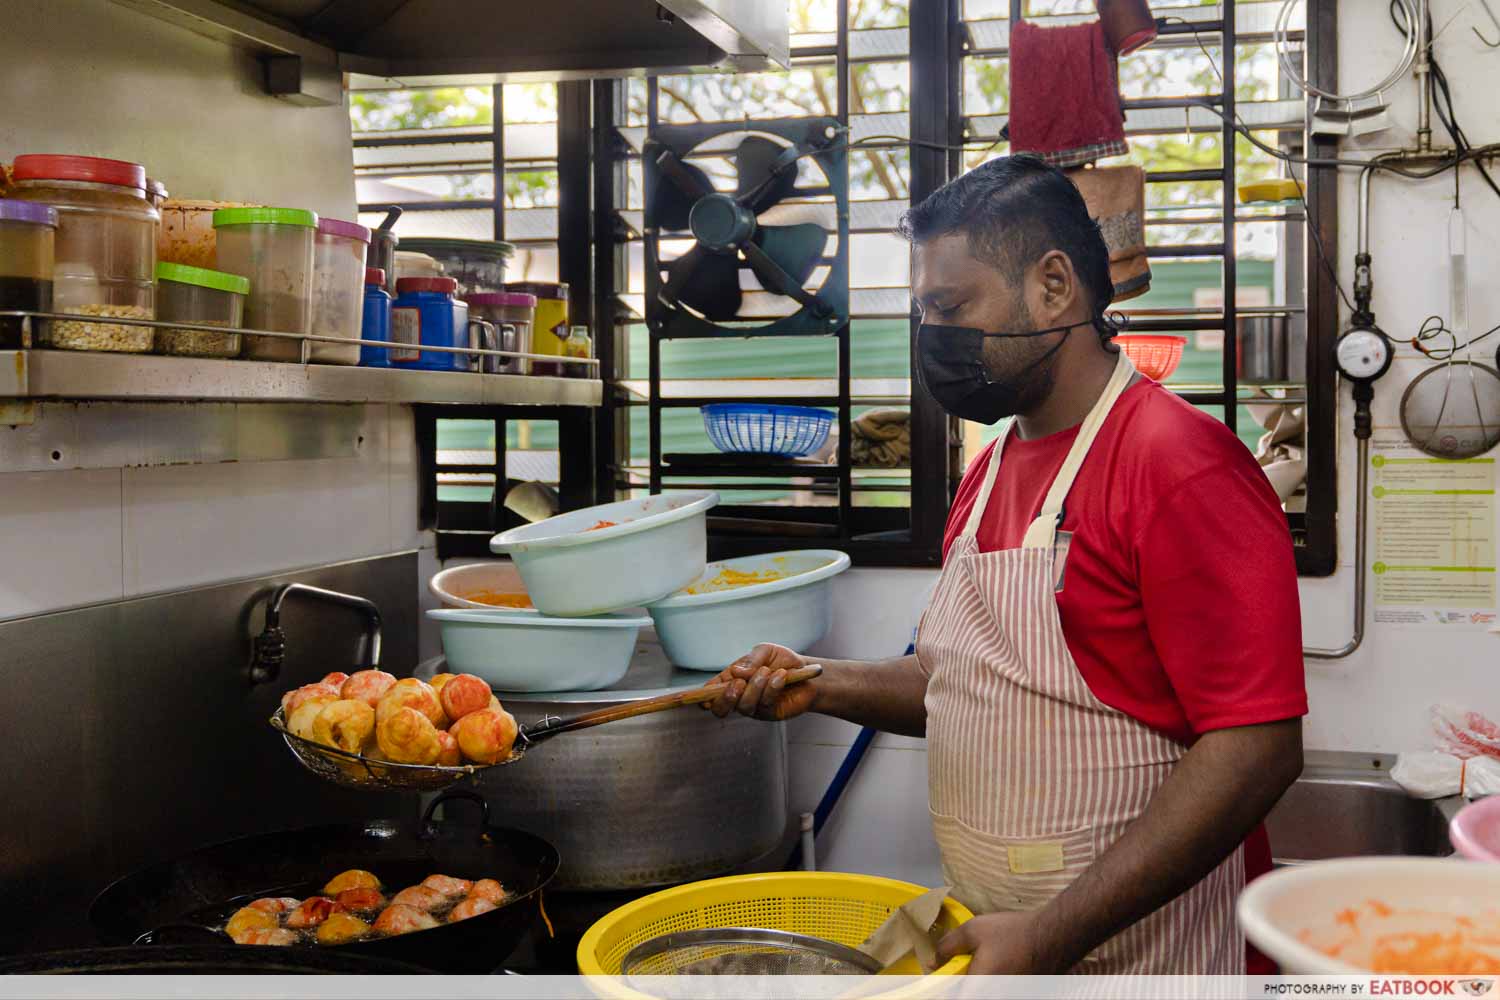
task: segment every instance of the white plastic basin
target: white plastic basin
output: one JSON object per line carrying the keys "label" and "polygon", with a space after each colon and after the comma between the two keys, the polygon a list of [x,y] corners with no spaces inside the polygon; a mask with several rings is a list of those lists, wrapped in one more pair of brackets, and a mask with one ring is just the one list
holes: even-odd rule
{"label": "white plastic basin", "polygon": [[[1483,918],[1486,912],[1500,918],[1500,865],[1447,858],[1369,857],[1315,862],[1279,869],[1254,880],[1239,897],[1238,914],[1247,937],[1288,974],[1350,975],[1369,970],[1327,954],[1299,938],[1306,931],[1321,940],[1338,931],[1337,916],[1344,910],[1362,911],[1372,899],[1398,912],[1401,927],[1421,932],[1453,932],[1455,917]],[[1366,934],[1380,932],[1363,919],[1359,925]],[[1404,911],[1426,911],[1407,917]]]}
{"label": "white plastic basin", "polygon": [[[665,651],[672,664],[689,669],[719,671],[761,642],[771,642],[802,652],[825,636],[832,623],[831,579],[851,565],[848,555],[834,550],[802,550],[750,556],[710,564],[687,588],[698,593],[679,592],[647,607]],[[739,572],[775,575],[777,579],[724,589],[713,589],[711,584],[724,568]]]}
{"label": "white plastic basin", "polygon": [[592,691],[616,684],[628,671],[640,628],[650,624],[649,617],[618,613],[585,619],[554,618],[527,611],[442,609],[427,611],[428,617],[439,622],[447,672],[475,674],[501,692]]}
{"label": "white plastic basin", "polygon": [[429,581],[429,590],[445,607],[495,610],[498,606],[472,600],[467,595],[484,592],[504,594],[525,593],[525,587],[518,570],[511,561],[490,561],[448,568],[433,575]]}
{"label": "white plastic basin", "polygon": [[[536,609],[549,616],[580,617],[649,604],[687,585],[703,571],[706,561],[706,511],[718,503],[717,492],[677,492],[585,508],[507,531],[491,539],[491,550],[512,557]],[[612,526],[589,530],[601,522],[613,522]]]}

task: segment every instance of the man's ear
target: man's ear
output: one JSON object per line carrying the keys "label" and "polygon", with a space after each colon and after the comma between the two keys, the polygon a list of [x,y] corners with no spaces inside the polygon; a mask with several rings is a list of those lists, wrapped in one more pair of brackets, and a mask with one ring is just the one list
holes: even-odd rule
{"label": "man's ear", "polygon": [[1077,294],[1077,279],[1070,259],[1063,251],[1054,249],[1047,252],[1030,268],[1035,299],[1031,304],[1033,316],[1040,326],[1048,326],[1071,309]]}

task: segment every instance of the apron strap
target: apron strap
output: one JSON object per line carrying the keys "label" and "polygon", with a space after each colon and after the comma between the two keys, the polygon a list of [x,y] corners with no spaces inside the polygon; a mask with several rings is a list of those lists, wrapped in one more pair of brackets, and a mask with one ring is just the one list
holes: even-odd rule
{"label": "apron strap", "polygon": [[986,473],[982,481],[980,491],[970,512],[960,537],[976,537],[983,515],[987,508],[998,475],[998,471],[1003,451],[1014,424],[1013,419],[1002,431],[991,452]]}
{"label": "apron strap", "polygon": [[1122,349],[1118,356],[1114,371],[1100,396],[1081,425],[1078,435],[1044,499],[1040,514],[1027,531],[1021,548],[1053,548],[1056,532],[1062,524],[1064,503],[1089,452],[1113,406],[1129,385],[1136,371]]}

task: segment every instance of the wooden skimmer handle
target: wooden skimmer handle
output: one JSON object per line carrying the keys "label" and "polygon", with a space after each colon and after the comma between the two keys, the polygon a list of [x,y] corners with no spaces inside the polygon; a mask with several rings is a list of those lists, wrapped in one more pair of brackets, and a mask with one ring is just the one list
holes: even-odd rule
{"label": "wooden skimmer handle", "polygon": [[[523,727],[522,734],[524,741],[531,744],[556,735],[685,706],[705,703],[715,699],[730,686],[726,684],[711,684],[702,687],[585,713],[565,719],[544,720],[531,727]],[[813,664],[787,672],[786,687],[819,677],[823,670],[821,665]]]}

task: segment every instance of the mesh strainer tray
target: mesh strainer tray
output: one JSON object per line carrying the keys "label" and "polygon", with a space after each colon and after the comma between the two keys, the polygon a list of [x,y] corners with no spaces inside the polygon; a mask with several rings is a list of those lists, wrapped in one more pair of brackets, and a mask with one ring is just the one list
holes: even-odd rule
{"label": "mesh strainer tray", "polygon": [[440,791],[466,778],[477,780],[477,775],[490,767],[508,763],[520,756],[519,748],[511,757],[497,765],[478,765],[468,764],[453,766],[402,764],[378,760],[320,744],[293,734],[287,729],[282,710],[278,709],[269,721],[271,726],[281,733],[287,746],[303,766],[324,779],[346,787],[367,790]]}
{"label": "mesh strainer tray", "polygon": [[763,975],[871,975],[881,972],[881,963],[858,950],[821,938],[778,930],[751,928],[706,928],[672,933],[653,938],[633,948],[622,960],[621,971],[627,980],[647,976],[704,975],[758,976]]}

